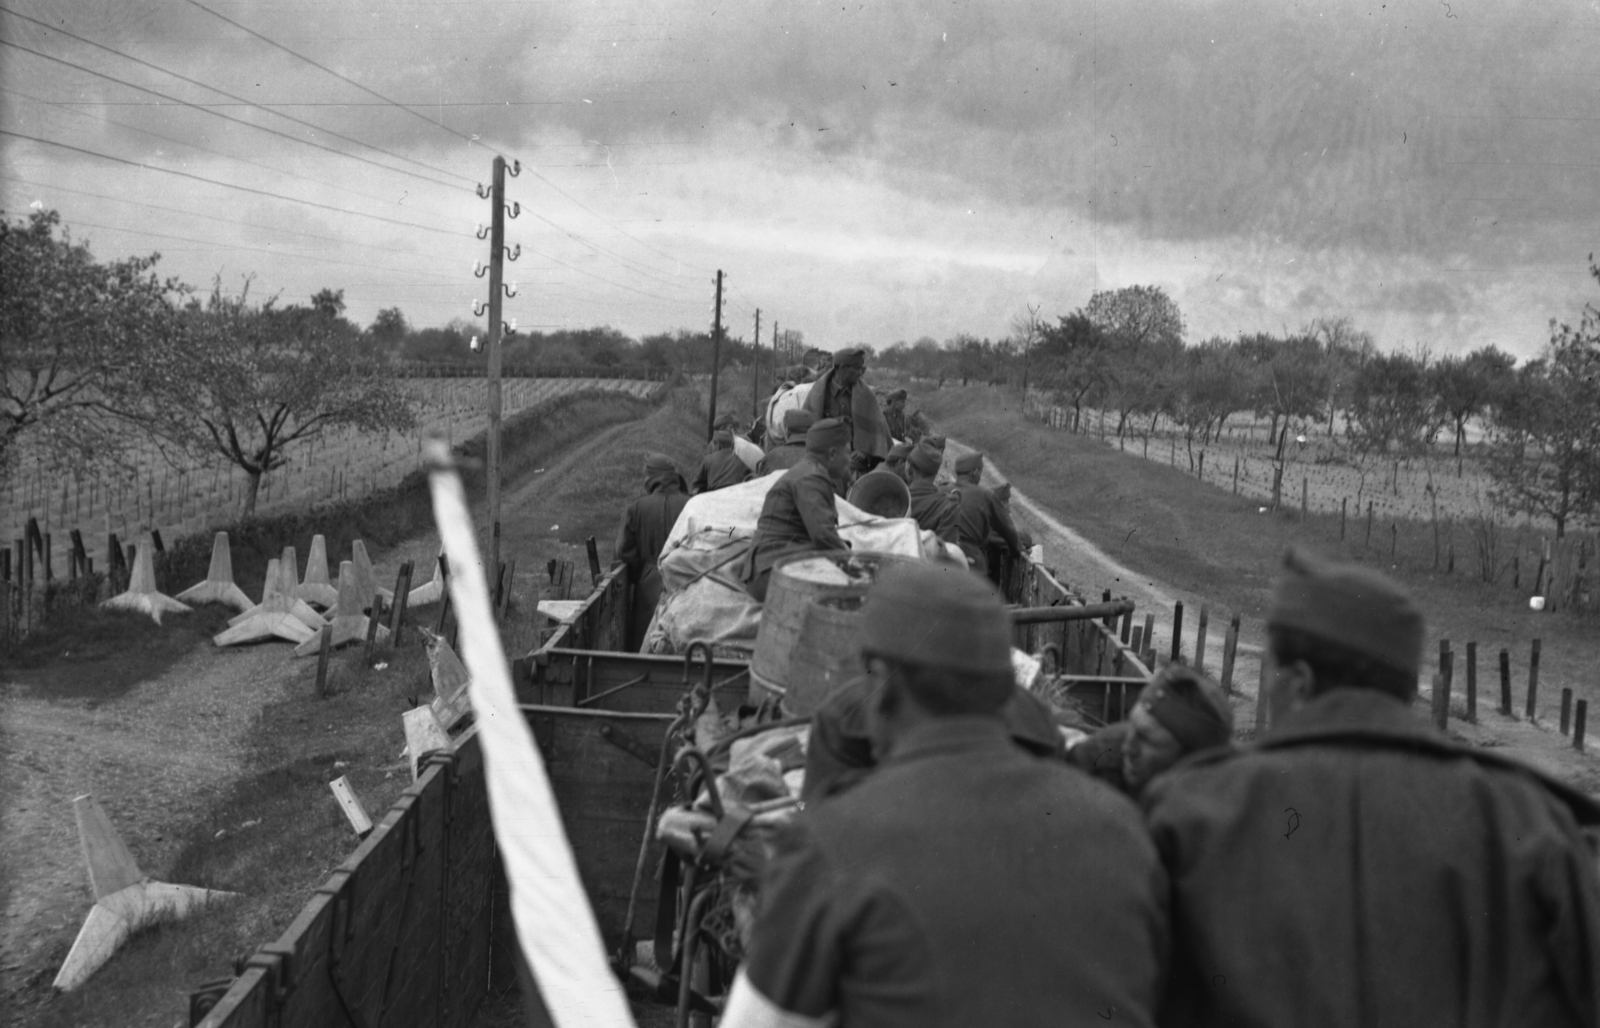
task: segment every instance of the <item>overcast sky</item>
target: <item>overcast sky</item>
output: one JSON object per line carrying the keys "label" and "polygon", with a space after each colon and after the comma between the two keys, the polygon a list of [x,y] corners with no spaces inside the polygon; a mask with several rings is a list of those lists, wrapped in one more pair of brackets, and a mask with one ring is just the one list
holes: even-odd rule
{"label": "overcast sky", "polygon": [[1097,289],[1159,284],[1180,303],[1191,342],[1347,314],[1385,346],[1457,352],[1492,343],[1527,357],[1546,341],[1551,316],[1571,320],[1596,294],[1587,255],[1600,249],[1600,3],[1595,0],[1338,2],[846,2],[491,0],[0,0],[0,116],[9,135],[0,137],[0,201],[13,219],[39,200],[106,258],[159,250],[164,270],[198,286],[255,275],[252,291],[301,303],[321,287],[343,288],[355,321],[396,305],[418,326],[468,315],[487,287],[470,269],[488,250],[472,231],[490,212],[474,192],[497,152],[523,163],[507,194],[523,207],[506,237],[524,252],[506,273],[521,289],[505,310],[522,328],[611,324],[633,335],[710,323],[714,269],[727,272],[729,331],[749,338],[755,308],[824,348],[969,333],[999,338],[1030,304],[1048,318],[1071,312]]}

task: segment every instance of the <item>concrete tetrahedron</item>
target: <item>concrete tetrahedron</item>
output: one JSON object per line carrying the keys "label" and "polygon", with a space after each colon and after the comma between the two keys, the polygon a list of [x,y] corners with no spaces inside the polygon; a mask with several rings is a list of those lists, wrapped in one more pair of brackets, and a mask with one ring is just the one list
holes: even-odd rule
{"label": "concrete tetrahedron", "polygon": [[422,754],[437,749],[450,750],[451,745],[447,732],[441,727],[429,706],[419,706],[406,712],[402,718],[413,782],[419,775],[418,761]]}
{"label": "concrete tetrahedron", "polygon": [[[345,561],[340,564],[339,600],[330,612],[332,629],[331,646],[336,648],[351,642],[365,641],[369,626],[369,618],[362,612],[362,600],[357,582],[357,572],[353,561]],[[313,636],[296,647],[295,653],[298,657],[317,654],[320,648],[320,639]],[[376,638],[380,640],[387,638],[389,630],[380,623],[376,627],[377,631]]]}
{"label": "concrete tetrahedron", "polygon": [[280,561],[280,591],[291,599],[290,612],[309,627],[318,631],[327,622],[300,594],[300,585],[298,578],[296,549],[291,545],[284,548]]}
{"label": "concrete tetrahedron", "polygon": [[220,647],[276,638],[301,644],[318,633],[294,612],[296,604],[316,616],[304,602],[295,600],[284,592],[284,579],[279,558],[272,558],[268,563],[261,603],[231,620],[228,629],[213,638],[214,643]]}
{"label": "concrete tetrahedron", "polygon": [[159,592],[156,587],[153,565],[154,547],[152,537],[147,533],[139,545],[127,591],[101,602],[101,607],[140,611],[148,614],[160,625],[163,612],[188,612],[192,609],[186,604]]}
{"label": "concrete tetrahedron", "polygon": [[469,687],[470,675],[445,638],[423,628],[432,682],[436,695],[429,705],[437,721],[447,731],[453,729],[471,710]]}
{"label": "concrete tetrahedron", "polygon": [[325,536],[318,534],[313,537],[303,581],[295,592],[298,598],[325,610],[333,607],[337,602],[338,594],[329,577]]}
{"label": "concrete tetrahedron", "polygon": [[444,569],[447,558],[441,548],[438,558],[434,563],[433,576],[431,580],[412,589],[407,598],[407,606],[413,608],[441,601],[444,595],[446,587]]}
{"label": "concrete tetrahedron", "polygon": [[92,795],[86,794],[74,799],[74,810],[91,887],[96,900],[52,986],[66,992],[78,987],[110,959],[121,944],[137,930],[160,920],[180,919],[210,903],[232,898],[238,894],[152,881],[140,871],[134,858]]}
{"label": "concrete tetrahedron", "polygon": [[393,590],[384,588],[378,585],[374,570],[363,541],[355,540],[352,544],[352,560],[358,576],[357,580],[364,608],[371,608],[377,598],[382,598],[384,602],[392,604],[394,598]]}
{"label": "concrete tetrahedron", "polygon": [[175,599],[188,603],[220,603],[232,606],[241,611],[248,611],[253,605],[246,595],[234,581],[231,560],[231,549],[227,532],[216,532],[209,569],[205,580],[179,593]]}

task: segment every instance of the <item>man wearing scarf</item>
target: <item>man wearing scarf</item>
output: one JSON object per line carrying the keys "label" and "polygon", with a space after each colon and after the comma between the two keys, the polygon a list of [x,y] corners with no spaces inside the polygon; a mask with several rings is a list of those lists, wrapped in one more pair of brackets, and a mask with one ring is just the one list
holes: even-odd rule
{"label": "man wearing scarf", "polygon": [[1172,882],[1173,970],[1161,1024],[1173,1026],[1276,1025],[1533,1025],[1562,1028],[1600,1024],[1600,882],[1579,826],[1600,823],[1600,809],[1589,796],[1490,750],[1454,741],[1413,710],[1426,635],[1423,614],[1411,596],[1386,576],[1358,565],[1327,563],[1291,548],[1267,618],[1268,642],[1262,691],[1271,711],[1271,731],[1247,747],[1200,754],[1151,784],[1143,797],[1149,825]]}
{"label": "man wearing scarf", "polygon": [[628,637],[628,650],[638,650],[661,595],[663,586],[657,563],[662,547],[688,500],[683,488],[683,481],[671,459],[661,453],[650,453],[644,461],[645,494],[633,500],[625,510],[615,551],[617,559],[626,564],[634,590]]}
{"label": "man wearing scarf", "polygon": [[833,364],[818,379],[806,397],[805,406],[817,419],[842,418],[850,428],[849,449],[865,455],[868,471],[886,457],[892,444],[887,425],[875,395],[861,380],[865,365],[865,352],[858,347],[839,351],[833,355]]}
{"label": "man wearing scarf", "polygon": [[900,388],[889,393],[886,398],[886,405],[883,411],[885,422],[892,440],[908,440],[908,421],[905,409],[907,398],[907,390]]}
{"label": "man wearing scarf", "polygon": [[1167,961],[1167,879],[1133,804],[1087,776],[1023,750],[1008,731],[1001,712],[1016,693],[1010,655],[1011,622],[991,584],[952,563],[917,562],[888,567],[867,594],[860,621],[860,654],[875,685],[871,701],[876,768],[847,791],[810,806],[780,839],[762,882],[762,900],[745,963],[729,995],[721,1028],[807,1028],[825,1025],[925,1028],[1113,1026],[1151,1028]]}

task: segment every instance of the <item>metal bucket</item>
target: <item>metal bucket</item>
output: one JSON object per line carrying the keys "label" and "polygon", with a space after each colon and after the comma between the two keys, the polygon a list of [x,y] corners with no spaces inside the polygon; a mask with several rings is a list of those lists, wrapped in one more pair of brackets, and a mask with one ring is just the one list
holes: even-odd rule
{"label": "metal bucket", "polygon": [[832,595],[815,597],[809,604],[797,645],[791,657],[787,691],[780,703],[786,716],[809,716],[837,691],[863,671],[859,650],[860,612],[865,595]]}

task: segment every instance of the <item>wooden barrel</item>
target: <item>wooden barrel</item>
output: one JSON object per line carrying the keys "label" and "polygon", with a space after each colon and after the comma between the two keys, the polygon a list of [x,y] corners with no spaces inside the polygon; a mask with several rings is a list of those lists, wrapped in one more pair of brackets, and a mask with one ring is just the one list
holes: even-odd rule
{"label": "wooden barrel", "polygon": [[859,624],[864,595],[825,595],[814,598],[807,608],[803,627],[791,658],[787,690],[781,702],[782,709],[788,717],[809,716],[835,692],[863,671],[859,653]]}
{"label": "wooden barrel", "polygon": [[836,551],[803,553],[784,559],[773,569],[751,662],[749,702],[753,705],[784,696],[789,684],[791,659],[804,628],[807,611],[812,601],[823,596],[863,596],[878,568],[892,562],[912,559],[883,554]]}

